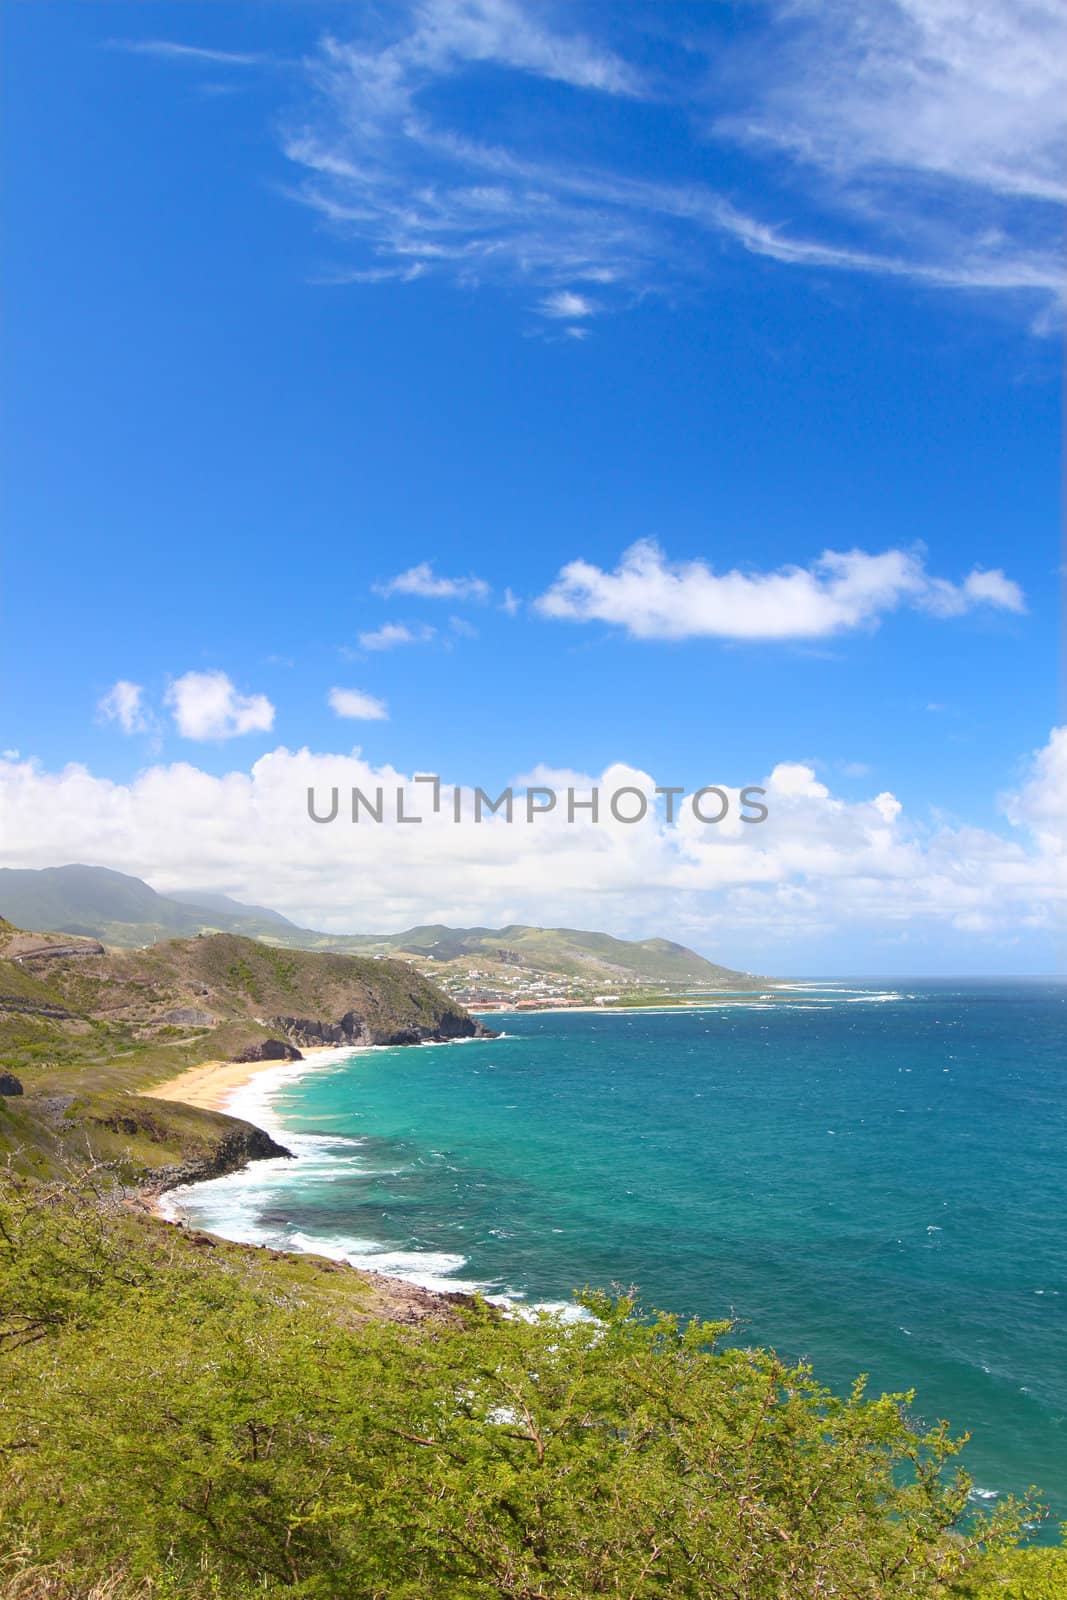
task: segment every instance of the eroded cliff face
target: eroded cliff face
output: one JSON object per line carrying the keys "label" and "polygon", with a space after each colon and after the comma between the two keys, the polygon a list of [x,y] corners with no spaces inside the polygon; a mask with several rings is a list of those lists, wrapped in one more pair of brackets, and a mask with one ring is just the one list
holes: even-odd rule
{"label": "eroded cliff face", "polygon": [[282,1157],[292,1159],[292,1152],[276,1142],[269,1134],[254,1125],[234,1120],[234,1125],[208,1152],[182,1163],[155,1168],[144,1176],[141,1186],[142,1192],[157,1194],[182,1185],[218,1178],[243,1169],[251,1161]]}
{"label": "eroded cliff face", "polygon": [[490,1038],[496,1036],[485,1025],[461,1011],[450,1008],[425,1021],[391,1020],[371,1021],[356,1011],[348,1011],[336,1021],[290,1016],[275,1016],[268,1019],[268,1026],[294,1045],[306,1047],[327,1046],[405,1045],[469,1038]]}
{"label": "eroded cliff face", "polygon": [[267,1038],[248,1046],[235,1053],[232,1058],[237,1063],[248,1063],[272,1061],[298,1061],[303,1059],[300,1051],[290,1042],[274,1038]]}

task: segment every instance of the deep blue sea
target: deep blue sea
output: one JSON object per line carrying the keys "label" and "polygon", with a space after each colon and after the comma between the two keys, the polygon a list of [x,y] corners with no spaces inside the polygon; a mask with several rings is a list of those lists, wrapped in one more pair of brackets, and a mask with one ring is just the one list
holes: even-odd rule
{"label": "deep blue sea", "polygon": [[332,1254],[434,1286],[472,1286],[532,1302],[565,1302],[580,1285],[637,1285],[644,1304],[707,1317],[735,1316],[741,1339],[810,1360],[819,1379],[840,1390],[865,1371],[875,1391],[916,1388],[915,1413],[972,1433],[964,1458],[984,1499],[1038,1483],[1059,1518],[1067,1511],[1067,983],[1053,981],[895,982],[796,987],[788,1000],[647,1013],[535,1013],[488,1018],[505,1037],[436,1047],[370,1050],[266,1073],[236,1098],[232,1109],[280,1132],[299,1159],[257,1164],[245,1173],[175,1193],[172,1203],[185,1218],[228,1236]]}

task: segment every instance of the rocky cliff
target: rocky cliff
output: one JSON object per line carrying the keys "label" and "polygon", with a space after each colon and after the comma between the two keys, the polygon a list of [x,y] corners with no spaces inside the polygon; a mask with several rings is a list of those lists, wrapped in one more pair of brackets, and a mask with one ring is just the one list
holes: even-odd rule
{"label": "rocky cliff", "polygon": [[269,1026],[282,1033],[293,1044],[307,1047],[350,1044],[354,1046],[381,1045],[395,1046],[452,1040],[467,1037],[494,1037],[492,1031],[479,1021],[469,1018],[465,1013],[442,1009],[441,1013],[428,1021],[411,1021],[393,1020],[375,1025],[356,1011],[349,1011],[335,1021],[288,1016],[279,1016],[268,1019]]}

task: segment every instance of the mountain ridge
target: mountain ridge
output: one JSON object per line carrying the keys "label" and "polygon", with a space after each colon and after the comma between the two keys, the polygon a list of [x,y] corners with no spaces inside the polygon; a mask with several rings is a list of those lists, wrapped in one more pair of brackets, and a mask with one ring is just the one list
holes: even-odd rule
{"label": "mountain ridge", "polygon": [[511,923],[502,927],[455,928],[441,923],[423,924],[392,934],[331,934],[303,928],[268,908],[247,905],[215,890],[201,889],[162,894],[141,879],[107,868],[74,864],[40,869],[0,868],[0,912],[16,924],[96,939],[116,948],[140,949],[165,939],[207,933],[233,933],[279,948],[419,960],[441,970],[451,962],[457,980],[471,961],[484,962],[490,978],[502,971],[540,973],[585,986],[666,987],[673,990],[758,987],[765,979],[709,960],[680,943],[659,937],[630,941],[592,930]]}

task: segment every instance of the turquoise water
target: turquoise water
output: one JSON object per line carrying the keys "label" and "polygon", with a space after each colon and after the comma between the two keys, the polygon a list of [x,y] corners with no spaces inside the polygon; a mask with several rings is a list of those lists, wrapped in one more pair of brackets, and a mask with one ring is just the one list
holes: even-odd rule
{"label": "turquoise water", "polygon": [[1064,1048],[1067,984],[1035,981],[794,990],[790,1002],[651,1014],[526,1014],[489,1019],[508,1036],[433,1048],[365,1051],[294,1077],[290,1068],[262,1077],[233,1109],[280,1129],[300,1159],[268,1163],[176,1196],[182,1214],[230,1236],[326,1252],[435,1285],[479,1285],[493,1293],[559,1303],[581,1285],[637,1284],[645,1304],[706,1316],[735,1315],[741,1337],[811,1361],[819,1378],[840,1389],[865,1370],[875,1389],[917,1388],[916,1413],[972,1432],[965,1459],[985,1498],[1039,1483],[1058,1516],[1067,1516],[1067,1073]]}

